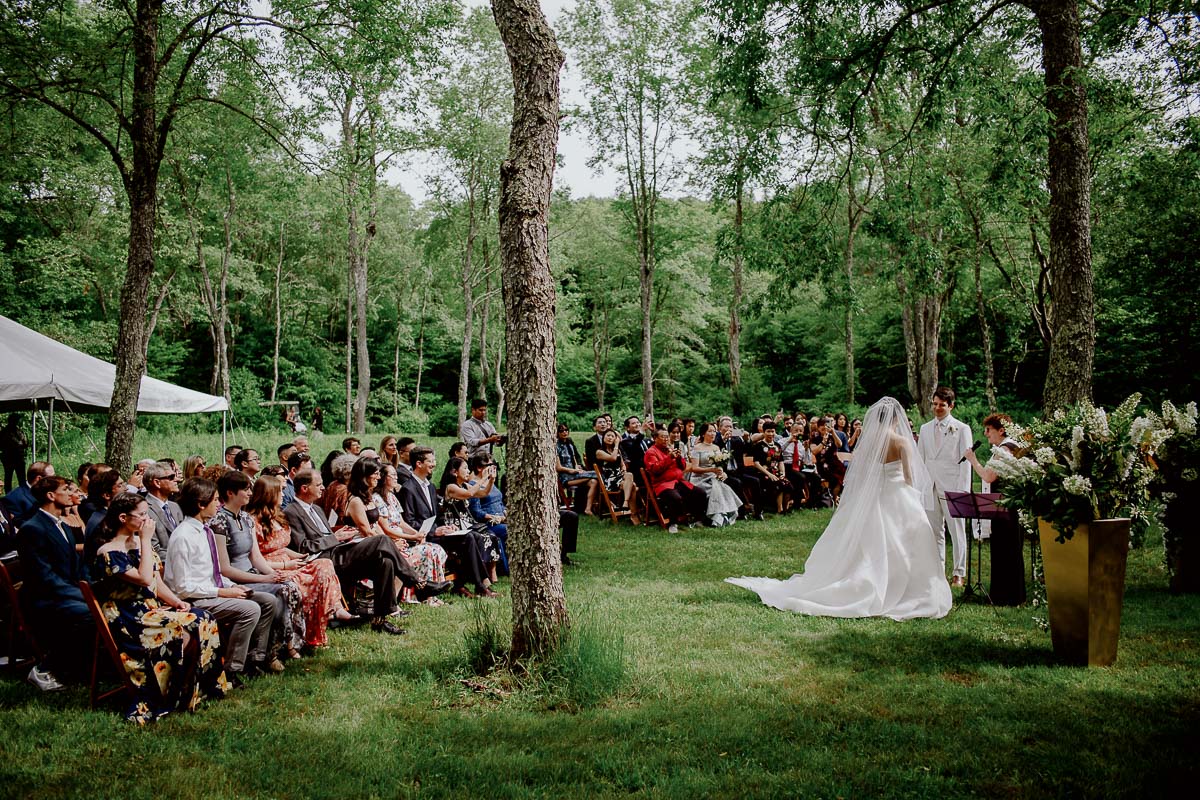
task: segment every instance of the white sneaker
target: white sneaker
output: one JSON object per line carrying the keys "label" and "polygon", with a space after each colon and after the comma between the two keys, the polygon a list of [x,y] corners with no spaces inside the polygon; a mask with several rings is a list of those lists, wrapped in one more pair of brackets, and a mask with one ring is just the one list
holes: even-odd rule
{"label": "white sneaker", "polygon": [[678,526],[675,524],[671,524],[667,529],[669,533],[673,534],[678,533]]}
{"label": "white sneaker", "polygon": [[65,688],[63,684],[48,671],[39,668],[35,666],[30,671],[27,677],[27,681],[32,685],[44,692],[60,691]]}

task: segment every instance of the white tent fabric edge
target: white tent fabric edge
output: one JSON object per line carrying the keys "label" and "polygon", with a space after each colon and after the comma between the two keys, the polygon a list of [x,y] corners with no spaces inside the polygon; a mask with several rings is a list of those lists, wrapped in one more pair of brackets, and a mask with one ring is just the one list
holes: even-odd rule
{"label": "white tent fabric edge", "polygon": [[[115,380],[115,365],[86,354],[0,315],[0,411],[31,410],[45,406],[52,400],[61,403],[59,409],[76,412],[106,412],[110,406]],[[228,411],[229,405],[225,398],[187,389],[145,375],[142,379],[138,413],[211,413]]]}

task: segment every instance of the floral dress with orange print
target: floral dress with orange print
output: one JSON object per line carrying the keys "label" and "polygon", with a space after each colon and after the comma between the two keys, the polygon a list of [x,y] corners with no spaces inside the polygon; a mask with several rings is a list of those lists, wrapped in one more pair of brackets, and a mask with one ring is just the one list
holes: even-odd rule
{"label": "floral dress with orange print", "polygon": [[344,607],[340,585],[332,560],[323,558],[315,559],[298,568],[286,569],[279,566],[293,559],[282,552],[290,546],[291,538],[290,531],[286,523],[276,521],[271,524],[269,533],[255,518],[255,529],[260,551],[265,559],[289,581],[298,585],[300,591],[301,607],[305,622],[305,644],[312,646],[323,646],[328,643],[327,632],[328,621],[339,609]]}
{"label": "floral dress with orange print", "polygon": [[[222,698],[230,688],[219,655],[220,639],[218,625],[208,612],[198,608],[183,611],[166,606],[156,597],[153,587],[138,586],[120,578],[123,573],[140,569],[141,549],[107,551],[97,555],[92,573],[96,578],[93,589],[121,655],[128,676],[137,691],[137,698],[125,712],[126,718],[142,725],[173,710],[193,710],[204,696]],[[154,559],[156,580],[161,567],[157,554],[150,552]],[[191,641],[186,649],[184,644],[185,632]]]}

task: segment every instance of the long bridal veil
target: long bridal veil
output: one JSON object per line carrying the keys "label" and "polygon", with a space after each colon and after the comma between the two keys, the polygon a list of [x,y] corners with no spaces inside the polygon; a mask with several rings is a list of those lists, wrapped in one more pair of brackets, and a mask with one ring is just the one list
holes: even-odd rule
{"label": "long bridal veil", "polygon": [[850,461],[840,505],[806,561],[805,571],[782,581],[765,578],[728,578],[729,582],[757,592],[766,605],[807,614],[844,617],[887,616],[896,619],[945,616],[952,601],[943,566],[938,561],[936,542],[922,503],[923,493],[930,490],[932,480],[916,453],[907,416],[899,402],[886,396],[871,407],[863,423],[863,433]]}

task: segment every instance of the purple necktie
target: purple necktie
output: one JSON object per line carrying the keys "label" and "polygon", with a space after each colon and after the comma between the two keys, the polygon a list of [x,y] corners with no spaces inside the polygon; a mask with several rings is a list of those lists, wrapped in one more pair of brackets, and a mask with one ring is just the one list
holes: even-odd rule
{"label": "purple necktie", "polygon": [[218,589],[224,587],[219,565],[219,559],[215,543],[215,538],[211,528],[207,525],[203,525],[206,534],[212,559],[214,584]]}

